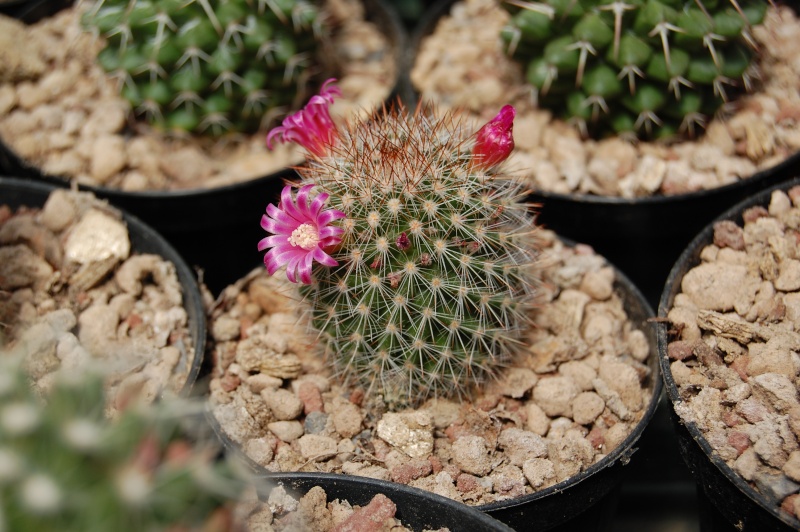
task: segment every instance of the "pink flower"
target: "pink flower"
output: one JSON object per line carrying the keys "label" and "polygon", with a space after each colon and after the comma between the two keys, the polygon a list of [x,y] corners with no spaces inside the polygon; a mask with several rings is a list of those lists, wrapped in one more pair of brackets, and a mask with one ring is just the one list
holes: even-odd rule
{"label": "pink flower", "polygon": [[273,141],[292,142],[299,144],[316,156],[321,156],[325,154],[328,147],[334,144],[338,138],[338,133],[329,111],[329,106],[334,102],[334,96],[341,96],[341,90],[337,87],[328,87],[337,80],[330,78],[323,83],[320,94],[312,96],[304,108],[284,119],[281,126],[275,128],[268,133],[266,141],[267,147],[272,150]]}
{"label": "pink flower", "polygon": [[298,271],[301,283],[312,284],[311,273],[314,260],[326,266],[337,266],[338,262],[324,250],[340,243],[343,228],[328,225],[335,220],[345,217],[345,213],[336,209],[321,210],[329,195],[321,192],[309,203],[309,193],[314,185],[308,184],[299,189],[294,203],[291,192],[291,186],[284,187],[278,207],[269,204],[261,220],[261,227],[272,234],[259,242],[258,247],[259,252],[271,247],[263,259],[269,274],[273,275],[279,268],[285,265],[287,277],[291,282],[296,283]]}
{"label": "pink flower", "polygon": [[483,126],[476,134],[476,141],[473,150],[474,163],[478,168],[488,169],[500,163],[506,159],[514,148],[513,131],[513,122],[516,113],[514,107],[505,104],[496,116]]}

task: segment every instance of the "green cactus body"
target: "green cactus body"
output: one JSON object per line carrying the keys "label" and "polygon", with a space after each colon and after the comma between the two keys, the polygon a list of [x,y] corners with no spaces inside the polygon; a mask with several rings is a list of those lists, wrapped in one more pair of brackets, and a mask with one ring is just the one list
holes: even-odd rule
{"label": "green cactus body", "polygon": [[535,89],[539,105],[574,123],[585,135],[600,136],[611,133],[646,138],[696,135],[720,106],[751,87],[755,72],[752,27],[762,22],[768,3],[761,0],[596,0],[585,2],[562,0],[545,0],[541,2],[503,2],[512,15],[502,34],[510,54],[525,66],[527,80]]}
{"label": "green cactus body", "polygon": [[44,399],[29,385],[29,377],[10,356],[0,362],[0,530],[79,532],[198,529],[219,509],[239,496],[247,481],[230,462],[217,459],[216,441],[203,445],[203,438],[188,428],[193,418],[197,427],[204,427],[200,409],[176,398],[149,405],[131,405],[115,420],[104,416],[105,397],[103,379],[94,369],[77,374],[59,374]]}
{"label": "green cactus body", "polygon": [[137,115],[164,129],[218,135],[232,131],[250,133],[306,99],[306,86],[314,68],[323,23],[318,7],[307,0],[229,0],[217,2],[205,0],[95,0],[83,14],[83,26],[103,36],[107,45],[98,55],[98,62],[108,73],[121,79],[123,96],[130,101]]}
{"label": "green cactus body", "polygon": [[344,212],[342,241],[331,255],[340,263],[336,267],[314,266],[315,283],[299,288],[311,307],[311,324],[318,331],[327,356],[341,376],[382,395],[388,404],[417,404],[429,397],[462,395],[497,372],[513,355],[530,324],[529,310],[537,280],[535,227],[527,206],[518,202],[523,190],[516,180],[479,168],[470,152],[472,139],[453,115],[436,119],[420,111],[409,116],[401,111],[339,132],[339,141],[329,156],[311,159],[301,172],[306,182],[315,184],[315,191],[329,193],[328,206]]}

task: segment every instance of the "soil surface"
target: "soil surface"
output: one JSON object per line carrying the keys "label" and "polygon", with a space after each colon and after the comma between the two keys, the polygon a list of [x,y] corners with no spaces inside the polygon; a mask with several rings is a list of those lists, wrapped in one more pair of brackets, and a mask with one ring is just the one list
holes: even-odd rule
{"label": "soil surface", "polygon": [[112,416],[134,396],[150,401],[165,391],[180,392],[186,382],[194,355],[194,347],[188,327],[188,318],[174,264],[155,254],[143,254],[132,248],[127,228],[118,211],[87,193],[59,190],[52,193],[44,206],[13,210],[0,203],[0,356],[22,356],[36,387],[46,392],[58,372],[79,371],[89,365],[96,365],[107,377],[109,403],[106,410]]}
{"label": "soil surface", "polygon": [[[271,151],[264,146],[266,130],[249,136],[235,136],[217,140],[195,136],[179,136],[163,134],[144,124],[130,122],[130,104],[119,95],[117,84],[95,62],[103,42],[81,29],[78,7],[72,7],[30,26],[0,15],[0,138],[21,158],[47,175],[63,177],[84,184],[133,191],[211,188],[262,177],[303,161],[302,152],[293,145],[280,145]],[[394,50],[386,31],[365,19],[364,7],[359,0],[325,0],[325,10],[337,24],[328,51],[335,66],[330,75],[338,79],[343,94],[330,110],[338,121],[365,115],[386,101],[395,85],[399,71]]]}
{"label": "soil surface", "polygon": [[752,176],[754,172],[772,167],[796,152],[800,146],[800,62],[795,50],[800,38],[800,23],[794,11],[786,6],[770,7],[763,25],[754,28],[753,35],[758,46],[760,82],[752,93],[740,99],[708,123],[705,135],[698,140],[673,143],[632,142],[618,138],[583,140],[574,128],[534,105],[532,86],[524,82],[523,68],[505,54],[499,35],[509,16],[496,0],[460,0],[436,25],[432,34],[423,39],[410,73],[412,83],[424,101],[434,102],[441,108],[460,107],[472,111],[478,124],[487,121],[505,104],[514,104],[518,113],[514,124],[516,147],[507,166],[530,181],[533,188],[553,193],[632,197],[680,194],[722,186]]}
{"label": "soil surface", "polygon": [[477,392],[470,403],[435,398],[412,410],[389,411],[379,397],[366,396],[363,389],[343,386],[332,377],[299,316],[301,312],[290,283],[259,268],[222,292],[210,314],[213,372],[209,395],[214,415],[224,433],[253,460],[270,471],[323,471],[365,476],[403,483],[474,505],[518,497],[564,481],[602,459],[624,441],[644,415],[652,399],[654,377],[646,364],[652,353],[641,323],[630,322],[614,284],[615,270],[587,246],[567,247],[550,232],[542,230],[544,281],[528,349],[498,379]]}
{"label": "soil surface", "polygon": [[794,517],[800,516],[800,398],[798,391],[800,339],[800,187],[773,193],[768,208],[754,207],[745,211],[743,227],[727,220],[714,225],[714,241],[702,250],[699,264],[688,271],[680,281],[680,290],[667,314],[675,336],[668,346],[671,373],[681,395],[674,408],[685,422],[695,424],[719,457],[734,471],[776,506]]}

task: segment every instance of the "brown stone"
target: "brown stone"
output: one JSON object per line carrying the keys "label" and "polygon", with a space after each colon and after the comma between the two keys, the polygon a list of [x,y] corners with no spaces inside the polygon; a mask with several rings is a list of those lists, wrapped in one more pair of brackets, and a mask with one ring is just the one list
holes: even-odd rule
{"label": "brown stone", "polygon": [[389,498],[382,494],[377,494],[373,498],[367,505],[357,510],[347,519],[333,528],[331,532],[370,532],[383,530],[387,521],[393,519],[396,512],[396,506]]}

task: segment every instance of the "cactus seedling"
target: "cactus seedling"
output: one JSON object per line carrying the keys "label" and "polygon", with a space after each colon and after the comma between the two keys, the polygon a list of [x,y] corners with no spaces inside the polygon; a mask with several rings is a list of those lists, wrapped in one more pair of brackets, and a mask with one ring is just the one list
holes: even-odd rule
{"label": "cactus seedling", "polygon": [[216,135],[231,131],[252,132],[259,128],[264,120],[270,120],[305,98],[305,87],[313,70],[322,27],[322,18],[316,5],[306,0],[232,0],[221,2],[202,0],[93,0],[84,13],[83,23],[86,28],[97,32],[105,38],[106,46],[99,54],[98,61],[105,70],[121,79],[122,95],[130,101],[136,113],[163,128]]}
{"label": "cactus seedling", "polygon": [[763,20],[767,6],[764,0],[605,0],[586,2],[571,0],[547,0],[540,2],[503,0],[512,16],[502,35],[509,53],[524,66],[528,82],[534,87],[539,105],[551,109],[579,128],[583,134],[618,134],[647,138],[680,135],[692,138],[704,127],[710,116],[739,92],[751,89],[756,73],[752,28]]}
{"label": "cactus seedling", "polygon": [[261,227],[273,234],[260,241],[259,250],[271,248],[264,260],[271,275],[285,264],[290,281],[300,280],[300,294],[307,300],[312,324],[336,373],[381,395],[387,403],[416,404],[431,396],[464,395],[475,385],[494,375],[512,357],[530,323],[529,310],[537,280],[535,227],[527,206],[517,201],[523,192],[520,183],[498,171],[513,147],[513,108],[508,106],[474,135],[454,113],[438,117],[431,109],[419,108],[410,115],[399,109],[385,110],[383,115],[364,123],[337,128],[328,118],[329,98],[318,98],[269,134],[269,142],[284,140],[301,143],[309,151],[306,165],[300,171],[304,182],[294,198],[290,187],[285,188],[278,206],[269,205]]}
{"label": "cactus seedling", "polygon": [[226,460],[217,460],[216,439],[207,443],[190,429],[192,420],[200,427],[199,407],[175,398],[152,404],[130,404],[116,420],[104,416],[104,379],[98,369],[88,369],[84,372],[61,372],[44,399],[30,386],[28,377],[15,355],[0,359],[0,530],[82,532],[119,531],[198,530],[203,525],[230,519],[225,505],[236,500],[249,481],[243,469]]}

